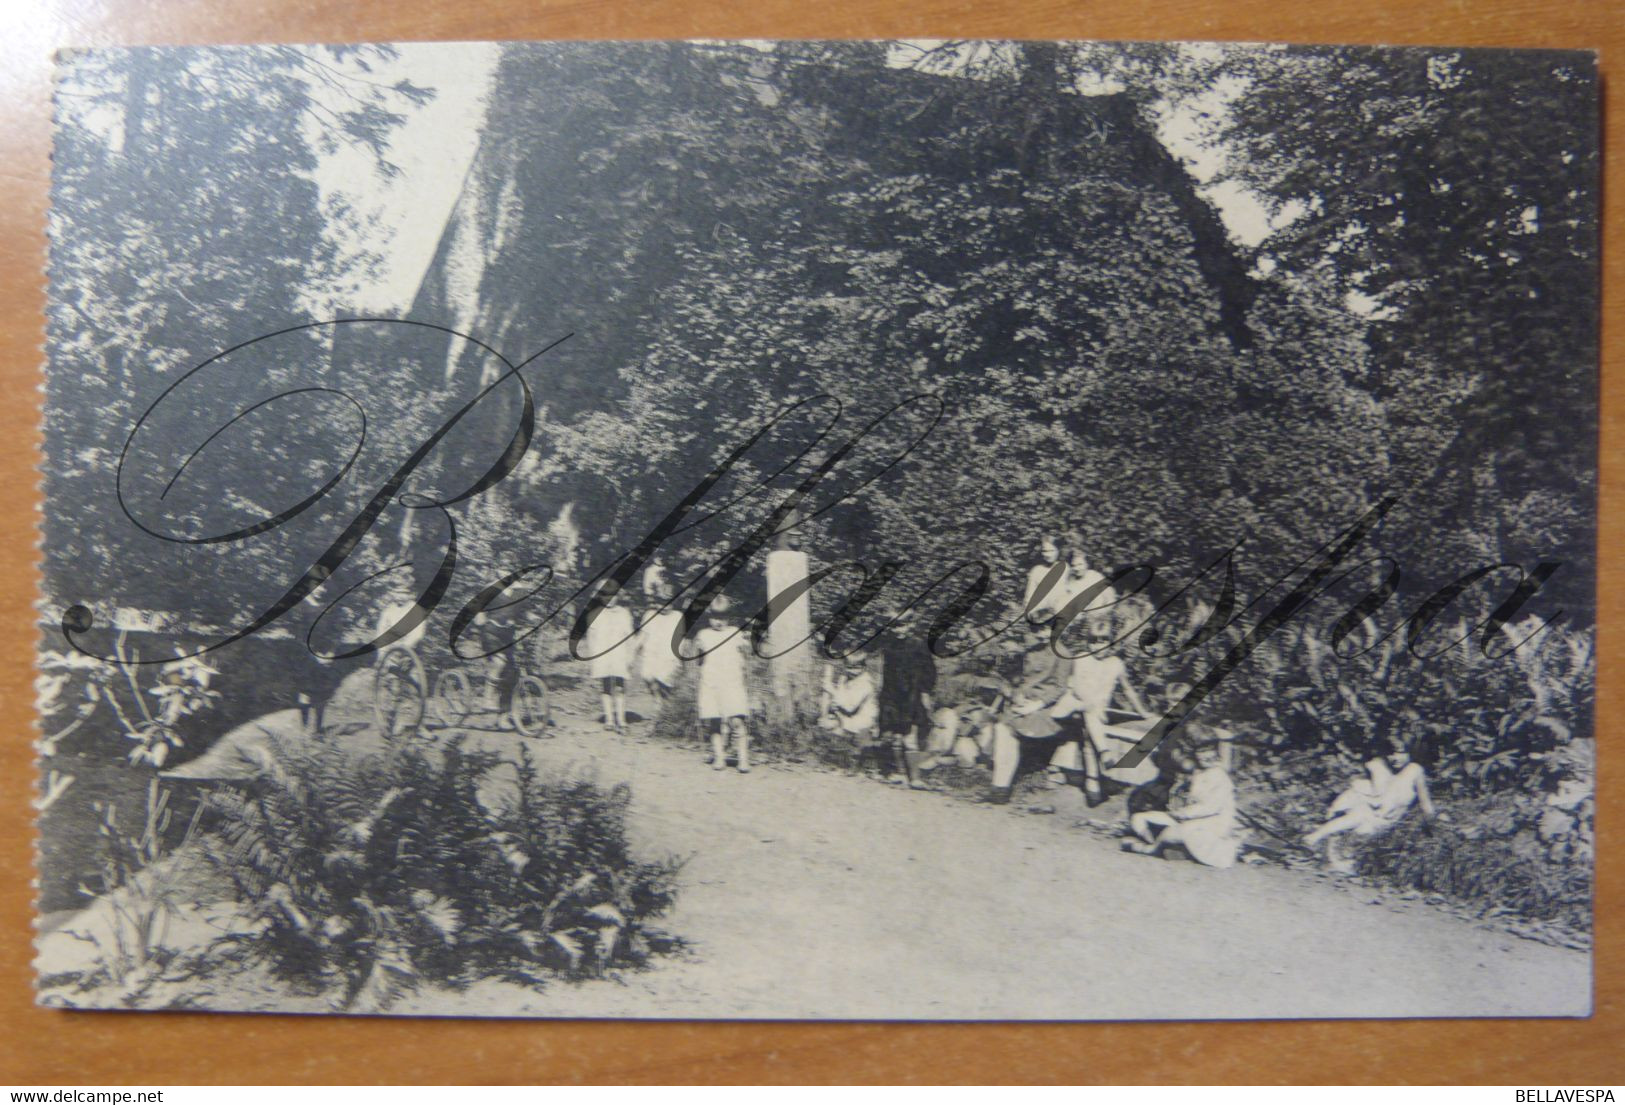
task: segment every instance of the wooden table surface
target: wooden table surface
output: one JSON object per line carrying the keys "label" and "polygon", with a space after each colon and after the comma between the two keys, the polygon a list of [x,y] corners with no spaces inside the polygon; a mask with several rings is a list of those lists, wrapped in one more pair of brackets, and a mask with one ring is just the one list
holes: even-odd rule
{"label": "wooden table surface", "polygon": [[1619,179],[1623,104],[1610,70],[1625,49],[1625,7],[1615,0],[1379,0],[1290,4],[1275,0],[1127,0],[1072,4],[1050,0],[824,0],[736,0],[664,6],[633,0],[249,0],[218,4],[153,0],[12,0],[0,16],[0,171],[9,191],[0,207],[0,395],[0,652],[0,1083],[60,1086],[227,1083],[755,1082],[1481,1082],[1547,1086],[1625,1082],[1625,1013],[1622,1009],[1622,836],[1620,572],[1625,348],[1620,311],[1625,259],[1618,184],[1606,192],[1599,736],[1603,743],[1596,931],[1597,1012],[1590,1021],[1248,1022],[1214,1024],[894,1025],[839,1023],[534,1022],[61,1012],[38,1009],[31,1002],[31,669],[37,402],[44,295],[42,272],[48,172],[50,55],[58,47],[126,44],[662,37],[1010,37],[1208,39],[1587,48],[1601,49],[1607,107],[1607,175]]}

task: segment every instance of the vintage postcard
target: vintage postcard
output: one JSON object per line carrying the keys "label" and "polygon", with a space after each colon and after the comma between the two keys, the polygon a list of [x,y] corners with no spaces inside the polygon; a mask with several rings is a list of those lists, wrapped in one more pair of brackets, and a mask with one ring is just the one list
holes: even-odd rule
{"label": "vintage postcard", "polygon": [[1585,1015],[1591,1011],[1599,146],[1596,58],[1580,52],[1003,41],[699,42],[96,49],[61,56],[56,91],[39,632],[38,1001],[59,1007],[560,1017],[1056,1019]]}

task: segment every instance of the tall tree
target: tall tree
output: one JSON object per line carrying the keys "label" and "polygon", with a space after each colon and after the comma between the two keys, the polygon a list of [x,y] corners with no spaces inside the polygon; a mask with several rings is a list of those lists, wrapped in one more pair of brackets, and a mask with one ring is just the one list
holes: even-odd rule
{"label": "tall tree", "polygon": [[1589,606],[1595,484],[1597,104],[1594,62],[1575,53],[1286,48],[1232,51],[1223,70],[1244,85],[1221,137],[1234,150],[1226,170],[1289,217],[1261,248],[1285,279],[1316,288],[1322,309],[1363,315],[1372,351],[1362,385],[1387,411],[1397,484],[1413,496],[1404,521],[1415,533],[1431,535],[1411,546],[1424,557],[1474,561],[1556,559],[1573,562],[1553,584],[1572,607]]}
{"label": "tall tree", "polygon": [[[234,344],[310,320],[324,289],[370,259],[344,238],[354,227],[317,182],[320,159],[346,143],[371,151],[380,174],[396,171],[387,159],[389,137],[407,109],[432,95],[407,81],[377,81],[377,68],[393,51],[374,47],[273,48],[88,51],[66,58],[58,89],[52,232],[50,340],[53,358],[47,414],[48,494],[64,508],[45,520],[51,581],[60,599],[163,609],[172,600],[208,620],[225,622],[237,614],[255,571],[232,571],[221,585],[193,594],[196,571],[217,575],[220,552],[167,543],[126,526],[110,472],[138,417],[180,373]],[[311,478],[308,469],[332,431],[312,410],[299,417],[239,423],[240,439],[189,472],[195,480],[207,470],[225,492],[214,496],[180,484],[172,502],[186,501],[190,515],[165,516],[163,525],[183,534],[207,532],[231,519],[272,513]],[[276,359],[235,384],[240,393],[312,381],[328,357],[329,343],[319,330],[283,342]],[[167,443],[175,464],[238,409],[224,405],[216,423],[201,419]],[[275,556],[275,535],[251,555]]]}

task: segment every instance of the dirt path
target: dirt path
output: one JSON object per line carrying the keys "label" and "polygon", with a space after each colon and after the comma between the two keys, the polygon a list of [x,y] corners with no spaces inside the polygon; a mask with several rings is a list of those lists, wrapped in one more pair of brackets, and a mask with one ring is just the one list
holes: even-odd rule
{"label": "dirt path", "polygon": [[[1590,957],[1470,925],[1424,906],[1373,904],[1373,891],[1273,867],[1240,866],[1227,872],[1124,854],[1064,813],[1039,817],[1017,806],[994,807],[796,765],[764,765],[748,776],[709,769],[699,752],[631,735],[620,738],[566,717],[552,739],[527,741],[540,764],[633,786],[633,834],[647,852],[691,856],[668,927],[691,943],[691,953],[621,982],[555,986],[539,993],[493,984],[458,994],[422,994],[399,1012],[724,1018],[1091,1019],[1585,1014],[1590,1006]],[[511,751],[515,737],[480,735],[474,742]]]}

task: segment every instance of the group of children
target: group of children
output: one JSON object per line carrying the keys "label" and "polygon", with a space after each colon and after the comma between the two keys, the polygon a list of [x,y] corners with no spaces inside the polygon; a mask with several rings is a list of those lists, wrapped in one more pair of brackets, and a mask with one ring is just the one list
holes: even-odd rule
{"label": "group of children", "polygon": [[[1127,767],[1120,763],[1154,720],[1110,642],[1112,591],[1079,550],[1063,558],[1061,544],[1046,537],[1027,578],[1027,623],[1012,639],[999,665],[967,664],[942,672],[909,614],[899,619],[875,646],[877,657],[856,651],[825,668],[817,709],[816,729],[875,762],[886,781],[926,790],[926,773],[948,764],[991,768],[989,802],[1007,803],[1021,771],[1041,760],[1053,784],[1079,784],[1090,807],[1105,801],[1111,791],[1128,790],[1125,850],[1155,856],[1173,847],[1206,866],[1229,867],[1237,861],[1243,843],[1232,771],[1232,734],[1192,719],[1162,741],[1154,755]],[[592,677],[600,682],[604,727],[624,732],[626,683],[636,672],[657,702],[669,698],[682,665],[674,648],[684,617],[658,561],[644,574],[642,592],[649,612],[638,626],[622,598],[613,596],[590,624],[587,641]],[[748,640],[725,596],[716,596],[687,654],[698,654],[697,713],[714,770],[736,769],[749,773],[752,705],[746,673]],[[1344,836],[1382,833],[1418,802],[1427,817],[1435,816],[1422,767],[1399,748],[1369,760],[1366,773],[1332,802],[1327,822],[1301,840],[1310,851],[1329,841],[1329,862],[1344,866],[1337,844]],[[1053,649],[1047,623],[1060,611],[1080,625],[1088,645],[1071,657]],[[1176,684],[1165,689],[1163,710],[1184,696]]]}

